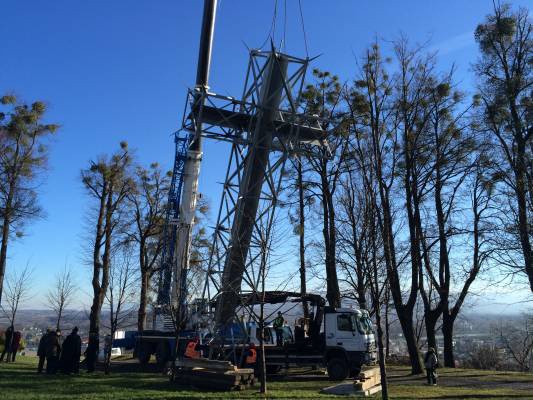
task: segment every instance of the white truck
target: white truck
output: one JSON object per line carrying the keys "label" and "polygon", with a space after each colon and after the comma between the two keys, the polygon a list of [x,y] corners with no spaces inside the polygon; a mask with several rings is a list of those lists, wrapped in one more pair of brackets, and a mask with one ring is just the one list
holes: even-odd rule
{"label": "white truck", "polygon": [[[275,373],[282,368],[301,367],[325,367],[331,380],[340,380],[358,375],[363,365],[373,364],[377,361],[375,339],[371,320],[367,311],[348,308],[334,308],[326,306],[323,298],[318,295],[306,295],[302,296],[296,293],[284,292],[275,292],[275,295],[267,295],[268,303],[278,303],[290,301],[306,301],[315,306],[315,310],[305,327],[299,325],[292,327],[286,325],[278,331],[271,326],[265,326],[264,331],[265,361],[268,373]],[[234,329],[231,335],[233,341],[243,343],[247,341],[246,349],[251,343],[259,347],[259,327],[255,322],[245,324],[246,332],[239,332],[238,328]],[[283,339],[278,341],[277,336],[278,332],[283,335]]]}

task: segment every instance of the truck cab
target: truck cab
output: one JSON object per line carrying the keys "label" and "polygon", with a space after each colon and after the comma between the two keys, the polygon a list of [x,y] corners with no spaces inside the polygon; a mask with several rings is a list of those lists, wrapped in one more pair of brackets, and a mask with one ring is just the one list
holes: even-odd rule
{"label": "truck cab", "polygon": [[328,374],[334,379],[343,379],[347,376],[351,376],[358,373],[362,365],[375,363],[377,359],[375,341],[372,325],[368,312],[365,310],[356,310],[345,308],[338,308],[326,310],[324,320],[325,353],[326,363],[328,370]]}

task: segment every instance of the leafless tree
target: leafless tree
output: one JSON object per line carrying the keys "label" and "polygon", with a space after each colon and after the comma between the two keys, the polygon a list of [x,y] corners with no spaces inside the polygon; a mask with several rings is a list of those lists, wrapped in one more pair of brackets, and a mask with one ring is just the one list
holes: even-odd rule
{"label": "leafless tree", "polygon": [[[424,74],[427,69],[422,58],[406,48],[406,44],[399,43],[396,47],[398,62],[402,67],[397,74],[391,75],[388,65],[390,60],[382,55],[378,43],[374,43],[365,53],[354,87],[348,92],[349,121],[354,137],[354,150],[360,154],[359,159],[368,159],[370,164],[366,173],[360,173],[368,188],[375,186],[376,221],[383,250],[383,256],[386,267],[390,292],[406,342],[412,366],[412,372],[416,374],[423,371],[413,325],[413,311],[417,300],[419,280],[419,266],[416,249],[404,255],[396,234],[405,220],[400,217],[410,214],[412,223],[417,215],[412,207],[408,214],[405,210],[413,205],[413,193],[409,191],[407,198],[398,200],[398,196],[406,190],[403,182],[409,183],[409,190],[414,188],[410,174],[417,168],[411,163],[407,171],[403,158],[408,157],[408,162],[412,161],[412,154],[406,155],[410,147],[405,141],[405,131],[416,124],[412,119],[416,117],[410,114],[413,109],[418,110],[414,103],[421,102],[416,93],[416,85],[424,76],[419,76],[409,79],[406,75],[416,70],[418,74]],[[395,200],[404,204],[409,201],[412,205],[396,210]],[[401,84],[402,79],[410,84],[405,89],[410,93],[403,93],[405,85]],[[408,141],[414,140],[413,134],[408,133]],[[408,98],[402,103],[399,98],[403,95]],[[416,234],[414,246],[419,242]],[[412,258],[408,268],[408,258]],[[398,104],[404,104],[403,110]],[[404,280],[403,271],[406,275]]]}
{"label": "leafless tree", "polygon": [[324,252],[323,258],[325,267],[327,291],[326,297],[330,306],[335,307],[340,307],[340,292],[337,274],[336,250],[337,238],[335,199],[335,193],[339,185],[342,172],[340,166],[343,165],[343,160],[346,156],[347,141],[343,131],[344,125],[335,126],[338,120],[338,112],[337,108],[341,100],[341,92],[342,88],[339,82],[338,77],[327,72],[314,70],[312,74],[316,77],[316,82],[307,86],[303,94],[304,107],[307,113],[316,114],[328,121],[331,126],[325,126],[326,129],[330,129],[334,126],[328,138],[330,150],[333,156],[328,158],[327,149],[321,149],[322,154],[318,157],[309,158],[310,169],[314,171],[317,180],[310,180],[308,190],[320,200],[320,207],[317,211],[322,219],[323,246]]}
{"label": "leafless tree", "polygon": [[11,325],[14,326],[19,307],[31,298],[31,293],[33,270],[28,264],[23,269],[10,272],[6,277],[5,294],[4,300],[7,307],[1,306],[2,310],[8,319]]}
{"label": "leafless tree", "polygon": [[163,246],[163,230],[165,218],[165,205],[169,188],[169,174],[165,174],[157,163],[152,163],[149,169],[138,166],[135,170],[135,190],[130,193],[128,197],[133,207],[134,215],[133,228],[128,237],[137,245],[140,274],[140,297],[138,315],[138,331],[142,332],[145,326],[150,286],[152,279],[158,270],[158,263]]}
{"label": "leafless tree", "polygon": [[71,269],[65,266],[63,270],[55,276],[54,286],[46,293],[47,306],[50,307],[56,316],[56,329],[60,329],[61,321],[65,311],[71,304],[78,287],[73,277]]}
{"label": "leafless tree", "polygon": [[[94,202],[92,217],[89,222],[91,235],[91,252],[93,300],[91,305],[89,347],[93,352],[98,350],[99,345],[98,340],[99,336],[101,311],[108,289],[110,276],[111,260],[114,249],[124,240],[116,237],[123,231],[123,224],[127,216],[126,210],[127,206],[126,198],[132,190],[134,185],[130,173],[130,168],[132,161],[131,155],[128,150],[127,143],[121,142],[121,149],[110,157],[101,157],[96,161],[91,162],[89,168],[81,170],[81,180],[89,196]],[[89,358],[96,361],[97,354],[92,354]]]}
{"label": "leafless tree", "polygon": [[530,371],[533,363],[533,314],[523,314],[520,319],[520,326],[513,326],[507,323],[501,323],[497,330],[500,344],[512,361],[516,363],[521,371],[525,372]]}
{"label": "leafless tree", "polygon": [[533,64],[530,59],[533,49],[533,26],[526,7],[514,11],[509,3],[494,2],[494,9],[476,29],[475,36],[481,52],[481,56],[475,66],[475,71],[479,81],[478,89],[484,128],[489,134],[494,148],[498,150],[498,168],[493,175],[493,180],[500,182],[500,187],[506,200],[502,202],[502,228],[500,234],[509,237],[507,251],[512,250],[515,254],[505,266],[527,278],[533,292],[533,252],[531,226],[533,215],[533,125],[531,116],[533,77]]}
{"label": "leafless tree", "polygon": [[108,375],[111,358],[112,341],[118,329],[125,326],[126,322],[134,316],[137,298],[136,284],[138,279],[138,272],[132,262],[132,249],[125,246],[119,249],[114,255],[110,269],[108,290],[105,297],[109,313],[109,334],[105,348],[105,363],[104,370]]}
{"label": "leafless tree", "polygon": [[474,348],[470,351],[465,363],[466,366],[472,368],[476,369],[493,370],[499,370],[501,366],[502,362],[502,358],[501,353],[498,348],[493,345],[485,344]]}

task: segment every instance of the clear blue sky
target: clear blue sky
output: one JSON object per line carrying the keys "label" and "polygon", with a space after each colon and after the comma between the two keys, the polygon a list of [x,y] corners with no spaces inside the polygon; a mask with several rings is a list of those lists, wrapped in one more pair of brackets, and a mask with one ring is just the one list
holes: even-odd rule
{"label": "clear blue sky", "polygon": [[[52,146],[49,171],[40,198],[47,215],[46,219],[33,223],[28,229],[29,236],[10,247],[8,270],[29,260],[36,270],[35,288],[43,292],[54,274],[67,262],[87,275],[87,270],[81,260],[84,211],[87,205],[79,178],[79,171],[96,155],[114,150],[120,140],[127,140],[144,163],[156,161],[169,168],[173,159],[173,147],[170,134],[178,128],[184,104],[186,89],[194,83],[202,6],[202,0],[115,0],[111,1],[33,0],[2,1],[0,30],[1,46],[0,73],[0,93],[14,92],[26,101],[41,99],[49,103],[48,120],[63,125]],[[354,54],[358,55],[376,37],[391,39],[403,31],[414,41],[423,42],[431,38],[431,48],[440,52],[441,66],[447,68],[456,61],[461,79],[468,87],[472,82],[468,66],[477,58],[477,48],[472,37],[475,27],[491,9],[492,0],[411,0],[407,1],[365,0],[302,0],[310,55],[323,54],[314,64],[349,79],[355,68]],[[258,47],[264,42],[272,20],[274,0],[219,0],[210,86],[214,92],[237,96],[241,93],[248,54],[245,46]],[[226,160],[220,144],[211,143],[206,145],[200,190],[212,199],[218,199],[219,185]],[[305,49],[296,0],[287,0],[287,53],[305,57]],[[278,0],[277,41],[282,35],[284,0]],[[32,301],[32,306],[43,306],[42,296],[38,293]],[[519,0],[512,4],[532,7],[533,0]]]}

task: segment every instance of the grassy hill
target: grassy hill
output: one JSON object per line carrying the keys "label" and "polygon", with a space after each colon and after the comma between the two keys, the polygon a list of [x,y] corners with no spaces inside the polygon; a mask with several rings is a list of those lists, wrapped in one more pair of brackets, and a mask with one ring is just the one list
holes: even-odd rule
{"label": "grassy hill", "polygon": [[[114,372],[107,376],[100,372],[90,375],[83,372],[80,376],[55,376],[37,375],[36,370],[36,358],[22,357],[14,364],[0,364],[0,390],[3,398],[12,400],[27,399],[153,399],[260,398],[256,388],[240,392],[232,392],[228,393],[201,391],[186,387],[180,387],[170,383],[165,376],[153,373],[134,373]],[[440,381],[437,387],[426,386],[424,376],[411,376],[407,367],[389,367],[391,397],[395,399],[523,399],[533,399],[533,374],[459,369],[440,369]],[[318,376],[299,375],[279,377],[268,383],[269,393],[267,398],[302,398],[306,399],[325,398],[343,398],[319,393],[320,389],[332,384],[326,377]]]}

